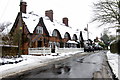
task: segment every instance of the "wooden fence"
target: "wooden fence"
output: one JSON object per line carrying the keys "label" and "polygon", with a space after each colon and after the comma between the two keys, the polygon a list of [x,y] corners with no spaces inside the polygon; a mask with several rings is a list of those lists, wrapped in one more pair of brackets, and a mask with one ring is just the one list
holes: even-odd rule
{"label": "wooden fence", "polygon": [[37,55],[42,54],[50,54],[51,52],[51,48],[43,47],[39,47],[41,48],[29,48],[28,52],[29,50],[29,54],[37,54],[35,55],[39,54]]}

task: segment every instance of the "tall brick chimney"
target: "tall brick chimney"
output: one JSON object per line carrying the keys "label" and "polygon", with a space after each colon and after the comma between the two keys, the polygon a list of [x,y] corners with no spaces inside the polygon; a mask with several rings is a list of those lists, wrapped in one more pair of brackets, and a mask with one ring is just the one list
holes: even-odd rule
{"label": "tall brick chimney", "polygon": [[68,24],[68,18],[66,17],[63,18],[63,22],[66,26],[70,26]]}
{"label": "tall brick chimney", "polygon": [[49,18],[53,23],[53,10],[48,10],[46,11],[45,12],[45,16],[49,17]]}
{"label": "tall brick chimney", "polygon": [[22,1],[20,3],[20,12],[25,13],[26,13],[26,11],[27,3]]}

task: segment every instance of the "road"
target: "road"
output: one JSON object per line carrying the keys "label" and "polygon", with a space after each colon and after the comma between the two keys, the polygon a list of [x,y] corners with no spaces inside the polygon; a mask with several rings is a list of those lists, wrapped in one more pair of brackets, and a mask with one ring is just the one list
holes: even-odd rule
{"label": "road", "polygon": [[35,78],[87,78],[95,80],[93,79],[98,78],[111,78],[111,80],[112,80],[112,73],[107,63],[106,51],[98,51],[96,52],[91,52],[86,55],[76,55],[72,57],[59,61],[51,63],[47,66],[41,67],[30,71],[24,72],[26,73],[21,73],[14,76],[10,76],[10,77],[19,78],[19,80],[21,80],[25,78],[30,78],[28,79]]}

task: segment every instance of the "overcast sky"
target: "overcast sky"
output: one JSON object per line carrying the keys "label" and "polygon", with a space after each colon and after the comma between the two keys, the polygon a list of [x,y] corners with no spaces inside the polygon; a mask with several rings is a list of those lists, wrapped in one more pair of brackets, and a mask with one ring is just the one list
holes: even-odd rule
{"label": "overcast sky", "polygon": [[[90,38],[92,38],[92,39],[98,36],[99,38],[100,36],[101,31],[102,33],[102,29],[97,27],[96,24],[97,23],[89,23],[91,19],[94,15],[93,13],[93,9],[92,5],[94,1],[95,2],[98,0],[22,0],[27,2],[27,12],[33,11],[39,15],[43,15],[43,16],[45,15],[45,11],[48,10],[52,9],[54,13],[53,16],[54,14],[54,19],[58,20],[58,21],[62,22],[62,18],[64,17],[68,17],[69,21],[69,24],[71,27],[80,29],[82,32],[84,29],[87,25],[88,23],[90,34]],[[16,17],[18,12],[19,12],[19,8],[20,0],[0,0],[0,23],[5,22],[3,21],[8,21],[10,22],[14,20],[15,20]]]}

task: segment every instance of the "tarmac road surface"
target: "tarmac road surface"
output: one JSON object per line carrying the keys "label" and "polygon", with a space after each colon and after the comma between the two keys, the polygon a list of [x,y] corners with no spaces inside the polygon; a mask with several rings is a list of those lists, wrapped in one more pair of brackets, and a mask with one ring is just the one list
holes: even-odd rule
{"label": "tarmac road surface", "polygon": [[35,78],[39,79],[42,78],[40,79],[51,78],[66,78],[68,79],[73,78],[77,78],[81,79],[83,78],[87,78],[94,80],[97,78],[104,79],[114,80],[112,78],[112,73],[108,65],[107,61],[106,52],[108,51],[98,51],[96,52],[91,52],[86,55],[75,55],[72,57],[59,61],[51,63],[48,65],[43,67],[37,68],[33,70],[22,73],[12,76],[8,77],[11,78],[19,78],[19,80],[24,80],[26,78],[30,79]]}

